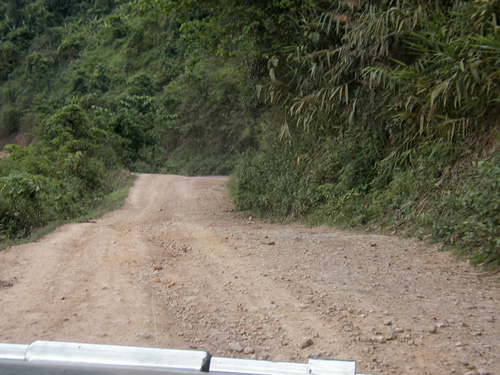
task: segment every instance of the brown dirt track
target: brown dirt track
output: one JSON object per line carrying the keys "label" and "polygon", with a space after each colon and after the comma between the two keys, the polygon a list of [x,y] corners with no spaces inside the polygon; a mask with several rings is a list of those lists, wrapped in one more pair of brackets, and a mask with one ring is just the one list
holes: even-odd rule
{"label": "brown dirt track", "polygon": [[[480,276],[468,264],[419,241],[322,227],[311,228],[298,224],[280,225],[253,220],[233,211],[226,192],[224,177],[191,178],[161,175],[140,175],[124,207],[93,222],[65,225],[38,242],[12,247],[0,252],[0,342],[29,343],[37,339],[207,350],[212,355],[303,362],[312,357],[357,360],[357,372],[385,374],[500,374],[500,284],[497,276]],[[314,344],[303,348],[299,345],[304,337],[310,338]]]}

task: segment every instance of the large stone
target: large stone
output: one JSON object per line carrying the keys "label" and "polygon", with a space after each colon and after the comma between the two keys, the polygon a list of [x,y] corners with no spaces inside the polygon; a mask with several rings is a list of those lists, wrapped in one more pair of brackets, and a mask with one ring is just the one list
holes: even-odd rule
{"label": "large stone", "polygon": [[310,346],[313,345],[313,340],[311,338],[307,337],[303,337],[299,345],[300,348],[302,349]]}

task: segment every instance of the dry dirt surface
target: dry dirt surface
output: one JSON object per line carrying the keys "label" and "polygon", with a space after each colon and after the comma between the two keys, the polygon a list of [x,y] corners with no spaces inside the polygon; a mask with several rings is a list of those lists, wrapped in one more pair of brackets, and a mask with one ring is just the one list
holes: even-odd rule
{"label": "dry dirt surface", "polygon": [[449,254],[416,240],[332,229],[327,227],[311,228],[298,224],[268,224],[233,211],[227,194],[224,177],[195,178],[161,175],[140,175],[124,207],[95,221],[63,226],[40,241],[0,251],[0,342],[26,344],[38,339],[203,350],[219,356],[304,362],[310,357],[357,360],[357,372],[385,374],[500,374],[500,285],[497,275],[488,277],[476,275],[478,271]]}

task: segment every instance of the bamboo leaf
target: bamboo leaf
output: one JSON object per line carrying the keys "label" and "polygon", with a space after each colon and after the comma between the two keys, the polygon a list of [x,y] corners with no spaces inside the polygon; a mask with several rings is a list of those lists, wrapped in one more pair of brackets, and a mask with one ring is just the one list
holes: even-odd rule
{"label": "bamboo leaf", "polygon": [[264,86],[257,84],[259,85],[256,85],[257,98],[260,98],[261,96],[262,91],[263,87]]}
{"label": "bamboo leaf", "polygon": [[269,75],[272,81],[276,81],[275,72],[274,73],[274,68],[271,68],[269,71]]}

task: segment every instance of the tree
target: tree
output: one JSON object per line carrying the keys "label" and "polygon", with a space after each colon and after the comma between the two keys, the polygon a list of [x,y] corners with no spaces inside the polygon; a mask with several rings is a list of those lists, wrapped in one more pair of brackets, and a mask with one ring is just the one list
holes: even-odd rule
{"label": "tree", "polygon": [[277,0],[269,1],[235,0],[222,2],[215,0],[202,1],[188,0],[177,1],[169,0],[135,0],[137,9],[143,12],[153,9],[160,11],[179,22],[179,29],[184,38],[197,48],[201,48],[225,57],[231,56],[242,55],[250,59],[254,58],[267,60],[270,56],[281,53],[283,46],[287,45],[297,28],[297,24],[302,13],[313,11],[319,7],[329,5],[330,1],[314,0]]}

